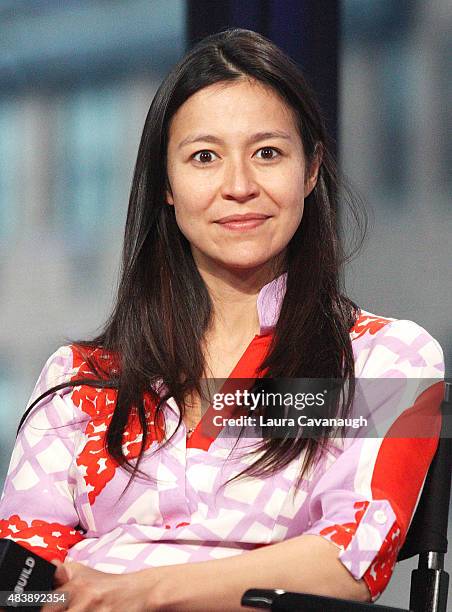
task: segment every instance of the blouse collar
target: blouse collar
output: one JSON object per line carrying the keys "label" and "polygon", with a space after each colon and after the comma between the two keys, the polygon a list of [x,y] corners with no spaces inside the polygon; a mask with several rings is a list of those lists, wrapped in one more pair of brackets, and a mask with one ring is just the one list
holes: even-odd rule
{"label": "blouse collar", "polygon": [[257,307],[260,326],[260,335],[270,333],[275,326],[278,320],[282,304],[286,290],[287,273],[285,272],[269,283],[263,286],[258,295],[257,302]]}

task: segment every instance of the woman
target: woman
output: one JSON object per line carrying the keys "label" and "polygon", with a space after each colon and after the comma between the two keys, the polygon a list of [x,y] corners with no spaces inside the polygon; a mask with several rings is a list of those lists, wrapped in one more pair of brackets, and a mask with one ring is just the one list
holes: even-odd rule
{"label": "woman", "polygon": [[[338,185],[319,110],[298,68],[273,44],[254,32],[233,29],[202,40],[165,79],[151,104],[139,150],[126,225],[122,275],[115,309],[99,338],[60,348],[45,365],[19,432],[0,508],[0,536],[12,538],[57,564],[57,586],[68,594],[69,610],[240,610],[240,597],[248,587],[280,588],[364,600],[377,598],[388,582],[437,443],[437,438],[332,439],[326,431],[322,437],[264,436],[257,445],[241,435],[235,441],[204,425],[212,409],[201,418],[202,378],[241,379],[290,377],[341,379],[344,391],[335,413],[345,416],[351,411],[355,378],[441,378],[444,373],[440,345],[415,323],[369,315],[346,298],[339,289],[340,251],[334,215]],[[412,395],[404,395],[405,409],[421,400],[430,406],[439,404],[442,386],[421,384]]]}

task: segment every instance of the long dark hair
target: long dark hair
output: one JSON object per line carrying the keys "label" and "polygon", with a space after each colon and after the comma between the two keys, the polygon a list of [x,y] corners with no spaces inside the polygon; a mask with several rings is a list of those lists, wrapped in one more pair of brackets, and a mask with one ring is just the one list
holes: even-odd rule
{"label": "long dark hair", "polygon": [[[349,413],[354,391],[354,362],[349,332],[357,317],[357,307],[345,296],[340,286],[340,269],[345,260],[338,236],[337,219],[338,179],[322,117],[312,92],[296,64],[268,39],[252,31],[239,29],[229,29],[203,39],[177,64],[158,89],[147,116],[138,152],[126,223],[120,280],[116,305],[102,332],[92,340],[74,342],[89,364],[90,374],[50,389],[32,404],[29,410],[44,397],[67,384],[115,388],[117,392],[115,410],[106,434],[106,448],[110,456],[135,476],[149,436],[144,393],[154,393],[159,413],[168,397],[173,397],[181,409],[180,426],[184,409],[184,400],[194,390],[202,395],[200,383],[205,367],[201,345],[212,315],[212,303],[206,286],[194,262],[189,244],[175,222],[174,207],[166,205],[165,196],[168,185],[166,164],[169,124],[179,107],[196,92],[215,83],[251,78],[273,89],[294,112],[308,167],[317,151],[322,150],[322,161],[316,186],[306,200],[302,221],[288,245],[286,258],[287,288],[269,351],[261,367],[269,378],[295,377],[341,379],[348,388],[336,410],[343,417]],[[259,449],[266,451],[241,474],[263,475],[282,468],[306,449],[302,472],[312,465],[325,440],[301,437],[282,439],[263,439]],[[136,462],[129,462],[122,449],[123,435],[132,412],[136,410],[142,430],[141,451]],[[107,358],[103,363],[93,357],[93,348],[100,349]],[[155,394],[155,386],[162,383],[165,393]],[[355,221],[360,221],[359,215],[353,207]]]}

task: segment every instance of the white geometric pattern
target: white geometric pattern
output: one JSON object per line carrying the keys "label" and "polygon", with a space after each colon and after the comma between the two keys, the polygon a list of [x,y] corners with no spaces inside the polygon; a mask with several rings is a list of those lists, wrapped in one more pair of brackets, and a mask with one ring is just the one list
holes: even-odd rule
{"label": "white geometric pattern", "polygon": [[298,489],[295,494],[292,489],[289,493],[286,493],[286,497],[284,505],[280,508],[279,516],[287,519],[292,520],[297,512],[298,512],[305,502],[308,496],[308,492],[301,489]]}
{"label": "white geometric pattern", "polygon": [[381,535],[377,529],[373,526],[368,523],[361,525],[357,532],[357,536],[358,546],[364,550],[379,550],[383,542]]}
{"label": "white geometric pattern", "polygon": [[145,559],[146,566],[157,566],[172,565],[180,563],[185,563],[189,560],[191,553],[166,544],[161,543]]}
{"label": "white geometric pattern", "polygon": [[[379,491],[377,500],[372,487],[373,477],[381,458],[382,440],[347,440],[333,449],[305,477],[294,495],[302,458],[295,459],[287,467],[267,478],[245,477],[223,486],[226,476],[230,478],[257,459],[247,452],[250,440],[239,441],[235,461],[228,457],[231,440],[219,437],[209,446],[188,445],[182,428],[177,431],[169,445],[155,454],[149,448],[140,467],[158,480],[156,484],[137,477],[122,498],[128,475],[113,465],[102,444],[106,428],[103,422],[95,423],[95,434],[90,437],[85,433],[90,417],[84,406],[82,388],[77,403],[66,387],[37,405],[18,436],[0,506],[0,537],[21,538],[24,522],[28,529],[35,518],[40,525],[28,539],[28,544],[49,549],[51,559],[59,549],[69,550],[68,559],[81,562],[106,572],[119,573],[150,567],[221,558],[240,554],[249,549],[306,533],[325,537],[341,549],[341,561],[356,578],[371,567],[365,578],[374,597],[383,588],[375,564],[395,518],[378,526],[372,518],[378,509],[391,516],[391,499],[380,499],[385,491]],[[388,372],[401,378],[441,379],[444,371],[441,349],[428,333],[413,322],[388,320],[364,312],[351,334],[357,375],[364,378],[385,378]],[[63,347],[48,359],[30,399],[77,373],[74,365],[77,353],[75,347]],[[267,326],[276,323],[281,298],[279,282],[265,286],[265,299],[258,301],[259,320]],[[164,410],[168,430],[173,431],[178,420],[177,404],[171,400]],[[416,455],[409,458],[411,474],[417,475],[420,489],[425,475]],[[423,388],[421,383],[416,392],[405,392],[401,408],[411,406]],[[91,443],[92,464],[78,460]],[[362,508],[366,503],[369,515]]]}
{"label": "white geometric pattern", "polygon": [[[56,438],[43,450],[36,455],[36,458],[43,470],[50,474],[64,470],[67,470],[72,460],[72,456],[62,441]],[[58,461],[55,461],[55,457],[58,457]]]}
{"label": "white geometric pattern", "polygon": [[148,548],[149,544],[147,543],[141,543],[133,542],[128,544],[120,544],[116,546],[114,550],[114,556],[117,558],[129,561],[133,560],[142,552]]}
{"label": "white geometric pattern", "polygon": [[218,470],[212,466],[204,464],[196,464],[191,466],[186,470],[187,480],[195,490],[211,493],[214,487],[214,482],[218,475]]}
{"label": "white geometric pattern", "polygon": [[43,435],[51,429],[51,425],[46,415],[46,412],[42,410],[35,410],[29,418],[28,427],[24,428],[24,435],[28,444],[33,447],[35,444],[39,443],[42,439]]}
{"label": "white geometric pattern", "polygon": [[120,523],[126,523],[132,519],[138,523],[153,524],[162,522],[162,516],[159,510],[159,492],[152,489],[148,489],[137,499],[117,518]]}
{"label": "white geometric pattern", "polygon": [[102,572],[114,574],[120,574],[124,573],[124,565],[103,562],[99,562],[94,564],[94,569],[95,569]]}
{"label": "white geometric pattern", "polygon": [[11,483],[16,491],[22,491],[30,489],[36,486],[40,482],[39,478],[36,473],[29,461],[25,461],[23,465],[11,480]]}
{"label": "white geometric pattern", "polygon": [[268,500],[264,507],[264,512],[269,516],[275,520],[278,516],[287,516],[287,509],[283,505],[286,500],[288,496],[288,492],[280,488],[276,488],[272,493],[271,497]]}
{"label": "white geometric pattern", "polygon": [[14,471],[17,467],[24,454],[23,448],[21,443],[19,442],[18,441],[13,450],[9,467],[9,471],[10,473]]}
{"label": "white geometric pattern", "polygon": [[259,495],[266,486],[266,482],[251,478],[243,478],[245,479],[235,480],[227,484],[222,491],[225,498],[252,505],[256,500]]}

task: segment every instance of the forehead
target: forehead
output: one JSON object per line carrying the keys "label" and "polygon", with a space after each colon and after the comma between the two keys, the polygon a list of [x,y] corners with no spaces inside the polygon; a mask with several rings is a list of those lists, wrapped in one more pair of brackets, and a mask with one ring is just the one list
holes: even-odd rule
{"label": "forehead", "polygon": [[290,131],[296,131],[296,124],[295,113],[275,90],[257,81],[248,79],[241,79],[233,82],[219,82],[199,90],[184,102],[172,118],[169,131],[170,139],[181,137],[191,131],[201,129],[205,130],[214,129],[231,133],[235,131],[246,131],[250,129],[260,128]]}

